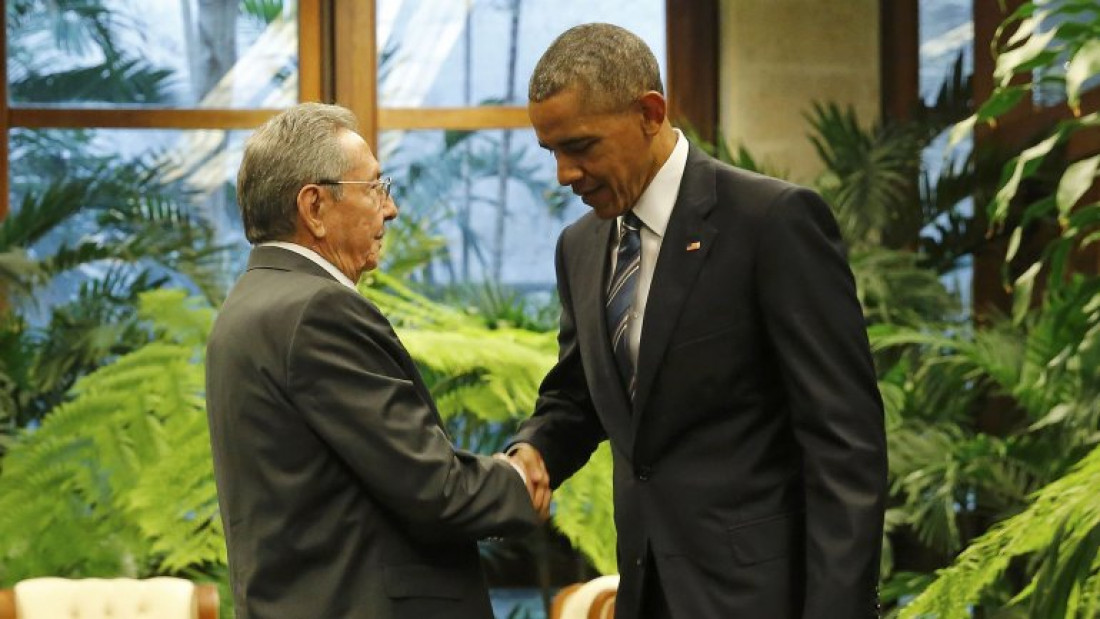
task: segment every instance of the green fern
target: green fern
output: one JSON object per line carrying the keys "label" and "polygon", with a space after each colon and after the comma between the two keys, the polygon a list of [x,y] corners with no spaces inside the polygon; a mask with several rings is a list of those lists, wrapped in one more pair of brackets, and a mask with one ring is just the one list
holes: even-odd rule
{"label": "green fern", "polygon": [[73,399],[53,409],[38,428],[21,432],[5,457],[0,482],[0,583],[40,575],[85,576],[123,574],[137,576],[171,572],[193,565],[224,562],[224,546],[215,508],[216,504],[202,396],[203,374],[200,342],[213,313],[208,309],[195,307],[181,291],[160,291],[143,294],[142,314],[160,338],[80,379],[71,391]]}
{"label": "green fern", "polygon": [[539,384],[556,359],[556,341],[554,333],[537,333],[521,329],[487,329],[480,318],[431,301],[382,274],[373,275],[375,287],[364,287],[364,293],[394,320],[400,338],[427,378],[441,412],[447,418],[462,413],[469,413],[486,422],[498,422],[526,417],[533,410]]}
{"label": "green fern", "polygon": [[1100,449],[1095,449],[1069,474],[1037,492],[1030,506],[1023,512],[998,524],[968,547],[952,566],[941,571],[936,580],[911,604],[901,610],[902,619],[933,615],[941,619],[962,619],[971,617],[969,607],[980,600],[983,592],[1007,571],[1016,558],[1031,555],[1037,564],[1037,579],[1015,600],[1016,604],[1030,603],[1031,617],[1091,618],[1095,616],[1100,552],[1100,504],[1095,500],[1100,494]]}

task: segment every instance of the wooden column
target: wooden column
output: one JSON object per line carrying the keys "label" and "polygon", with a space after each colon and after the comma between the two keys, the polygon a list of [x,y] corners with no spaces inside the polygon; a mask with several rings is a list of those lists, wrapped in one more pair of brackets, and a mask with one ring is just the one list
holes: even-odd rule
{"label": "wooden column", "polygon": [[882,115],[885,120],[904,121],[910,119],[920,96],[919,87],[919,0],[880,0],[880,74],[882,93]]}
{"label": "wooden column", "polygon": [[669,104],[669,116],[674,124],[691,128],[707,141],[714,142],[718,120],[719,0],[693,0],[689,2],[666,0],[667,40],[668,57],[666,87]]}
{"label": "wooden column", "polygon": [[334,102],[347,107],[355,113],[359,121],[359,131],[375,151],[378,143],[376,26],[375,17],[375,4],[373,0],[354,2],[340,0],[332,3],[332,18],[333,50],[332,57]]}
{"label": "wooden column", "polygon": [[298,97],[300,102],[311,101],[323,101],[323,91],[322,87],[324,50],[323,43],[322,0],[300,0],[298,15],[299,66],[299,90]]}

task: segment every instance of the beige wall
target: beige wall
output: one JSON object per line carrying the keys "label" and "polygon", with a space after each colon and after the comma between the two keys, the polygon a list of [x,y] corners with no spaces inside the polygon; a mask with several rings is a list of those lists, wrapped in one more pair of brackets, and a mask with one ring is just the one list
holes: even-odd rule
{"label": "beige wall", "polygon": [[791,179],[808,184],[822,169],[808,138],[809,126],[804,117],[814,100],[853,106],[865,126],[877,121],[880,106],[879,47],[879,0],[721,0],[719,120],[722,131],[729,143],[743,146],[772,169],[785,170]]}

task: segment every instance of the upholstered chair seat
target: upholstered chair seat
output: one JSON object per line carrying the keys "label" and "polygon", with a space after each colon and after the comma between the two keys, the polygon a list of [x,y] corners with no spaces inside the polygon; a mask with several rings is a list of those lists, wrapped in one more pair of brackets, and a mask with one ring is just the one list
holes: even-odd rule
{"label": "upholstered chair seat", "polygon": [[615,599],[619,581],[619,575],[607,575],[564,588],[554,599],[551,611],[551,619],[613,619],[614,615]]}
{"label": "upholstered chair seat", "polygon": [[0,591],[0,619],[217,619],[218,605],[217,589],[212,585],[197,585],[186,579],[163,577],[144,579],[117,578],[113,579],[70,579],[46,577],[24,580],[17,583],[13,589]]}

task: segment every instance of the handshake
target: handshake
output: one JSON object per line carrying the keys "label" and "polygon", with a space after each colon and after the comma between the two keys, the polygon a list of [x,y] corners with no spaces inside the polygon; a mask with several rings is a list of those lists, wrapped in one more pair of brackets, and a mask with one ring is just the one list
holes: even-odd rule
{"label": "handshake", "polygon": [[534,508],[542,521],[548,520],[551,498],[550,479],[543,460],[538,450],[528,443],[519,443],[510,448],[507,454],[499,453],[493,457],[507,462],[523,475]]}

